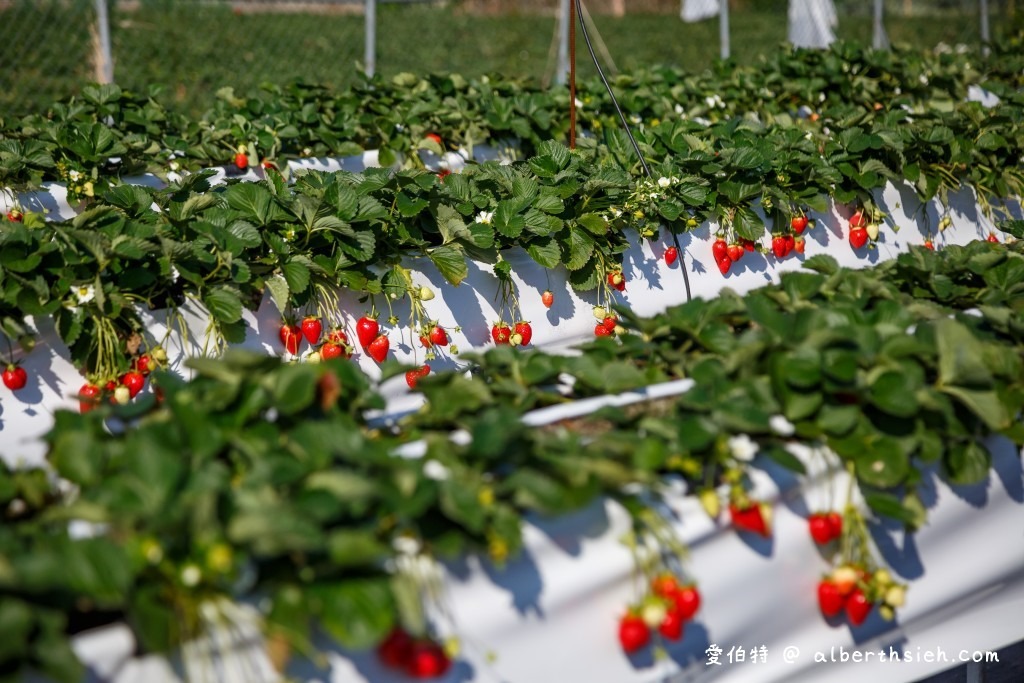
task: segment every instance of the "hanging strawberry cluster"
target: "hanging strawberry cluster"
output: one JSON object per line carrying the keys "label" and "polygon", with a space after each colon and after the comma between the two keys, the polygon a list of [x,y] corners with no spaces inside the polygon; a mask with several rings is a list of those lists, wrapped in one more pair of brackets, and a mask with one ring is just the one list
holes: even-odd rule
{"label": "hanging strawberry cluster", "polygon": [[[533,330],[530,322],[523,319],[521,308],[515,292],[515,287],[511,277],[512,267],[510,263],[499,256],[498,262],[494,267],[494,273],[499,283],[497,298],[500,302],[497,309],[498,313],[498,320],[493,323],[491,330],[491,338],[495,345],[510,345],[516,347],[528,346],[532,340]],[[508,318],[513,323],[506,322],[506,313]],[[549,303],[544,304],[550,308]]]}

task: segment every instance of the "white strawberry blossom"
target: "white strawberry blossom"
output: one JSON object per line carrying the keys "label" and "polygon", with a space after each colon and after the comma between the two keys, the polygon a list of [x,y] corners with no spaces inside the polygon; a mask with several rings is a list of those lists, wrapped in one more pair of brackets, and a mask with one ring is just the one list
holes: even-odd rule
{"label": "white strawberry blossom", "polygon": [[92,301],[95,297],[95,289],[93,285],[82,285],[77,287],[73,290],[79,304],[86,304]]}
{"label": "white strawberry blossom", "polygon": [[489,211],[480,211],[477,215],[475,219],[477,223],[486,225],[490,225],[492,221],[494,213]]}
{"label": "white strawberry blossom", "polygon": [[781,436],[790,436],[795,433],[795,426],[782,415],[775,415],[770,418],[769,423],[770,428],[777,434]]}
{"label": "white strawberry blossom", "polygon": [[746,433],[741,435],[730,437],[728,441],[728,447],[731,454],[736,460],[747,462],[751,461],[758,452],[758,446]]}
{"label": "white strawberry blossom", "polygon": [[666,177],[660,177],[657,182],[660,188],[668,188],[671,184],[672,181]]}

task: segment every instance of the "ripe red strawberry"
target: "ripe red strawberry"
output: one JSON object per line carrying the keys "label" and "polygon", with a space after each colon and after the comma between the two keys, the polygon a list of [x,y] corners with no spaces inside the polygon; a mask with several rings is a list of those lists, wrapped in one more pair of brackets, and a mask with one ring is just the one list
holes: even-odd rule
{"label": "ripe red strawberry", "polygon": [[624,291],[625,287],[625,278],[621,270],[616,270],[607,274],[607,283],[619,291]]}
{"label": "ripe red strawberry", "polygon": [[842,610],[844,606],[844,600],[837,587],[832,581],[827,580],[823,580],[819,582],[817,590],[819,606],[821,611],[824,616],[829,618],[837,616]]}
{"label": "ripe red strawberry", "polygon": [[801,237],[797,237],[794,241],[793,247],[795,251],[799,254],[804,254],[805,250],[805,239]]}
{"label": "ripe red strawberry", "polygon": [[833,539],[832,531],[832,527],[826,515],[821,513],[814,513],[808,519],[808,525],[809,531],[815,543],[822,545],[826,544]]}
{"label": "ripe red strawberry", "polygon": [[357,323],[357,336],[361,345],[364,349],[378,337],[379,333],[379,325],[375,317],[363,316]]}
{"label": "ripe red strawberry", "polygon": [[16,364],[10,363],[6,367],[2,374],[2,381],[7,388],[13,391],[20,390],[26,386],[28,377],[24,368]]}
{"label": "ripe red strawberry", "polygon": [[430,372],[430,365],[425,364],[421,367],[416,369],[410,370],[405,373],[405,378],[407,383],[410,388],[415,389],[418,379],[427,376]]}
{"label": "ripe red strawberry", "polygon": [[838,538],[842,535],[843,525],[843,521],[842,516],[837,512],[833,511],[826,514],[826,519],[829,525],[831,537],[834,538]]}
{"label": "ripe red strawberry", "polygon": [[158,367],[157,363],[147,354],[143,354],[133,361],[132,365],[133,369],[145,376],[149,374]]}
{"label": "ripe red strawberry", "polygon": [[23,222],[23,218],[24,216],[23,212],[16,208],[12,208],[7,212],[6,216],[9,221],[14,222]]}
{"label": "ripe red strawberry", "polygon": [[737,262],[741,259],[745,252],[745,250],[739,243],[734,243],[727,246],[727,254],[731,261]]}
{"label": "ripe red strawberry", "polygon": [[445,330],[439,326],[434,326],[430,333],[429,338],[432,344],[438,346],[446,346],[449,342],[448,336]]}
{"label": "ripe red strawberry", "polygon": [[367,353],[378,363],[383,363],[389,351],[390,344],[388,336],[382,334],[372,341],[366,348]]}
{"label": "ripe red strawberry", "polygon": [[858,209],[851,217],[849,222],[849,226],[851,229],[858,228],[866,228],[868,224],[868,220],[862,209]]}
{"label": "ripe red strawberry", "polygon": [[434,141],[438,145],[443,147],[443,139],[437,134],[432,132],[425,135],[425,138]]}
{"label": "ripe red strawberry", "polygon": [[109,380],[111,381],[108,381],[105,387],[105,391],[111,392],[115,390],[117,388],[118,384],[113,380]]}
{"label": "ripe red strawberry", "polygon": [[678,250],[675,246],[671,246],[666,249],[664,256],[665,261],[666,265],[671,266],[678,258]]}
{"label": "ripe red strawberry", "polygon": [[120,379],[121,385],[127,387],[131,398],[135,398],[145,385],[145,377],[139,372],[131,371],[124,374]]}
{"label": "ripe red strawberry", "polygon": [[603,320],[602,324],[605,328],[611,332],[614,332],[618,324],[618,319],[616,315],[608,315]]}
{"label": "ripe red strawberry", "polygon": [[794,250],[795,246],[795,238],[792,234],[788,234],[783,236],[786,244],[786,257]]}
{"label": "ripe red strawberry", "polygon": [[346,333],[341,328],[333,328],[328,334],[327,341],[342,346],[346,346],[348,343],[348,338]]}
{"label": "ripe red strawberry", "polygon": [[988,242],[995,243],[999,243],[999,239],[998,238],[995,234],[994,232],[990,232],[986,239],[987,239]]}
{"label": "ripe red strawberry", "polygon": [[724,258],[728,257],[728,245],[724,239],[719,238],[712,244],[712,253],[716,262]]}
{"label": "ripe red strawberry", "polygon": [[343,346],[334,342],[328,341],[323,344],[320,349],[321,359],[325,361],[341,357],[345,357],[345,350]]}
{"label": "ripe red strawberry", "polygon": [[765,537],[770,536],[770,531],[763,517],[761,507],[758,503],[753,503],[745,508],[740,508],[734,504],[730,503],[729,509],[733,525],[739,529],[759,534]]}
{"label": "ripe red strawberry", "polygon": [[492,326],[491,335],[493,340],[496,345],[504,345],[509,344],[512,333],[512,331],[507,324],[502,321],[499,321]]}
{"label": "ripe red strawberry", "polygon": [[935,249],[933,242],[930,239],[926,239],[923,244],[923,248],[934,251]]}
{"label": "ripe red strawberry", "polygon": [[785,257],[787,253],[787,242],[783,236],[779,235],[774,237],[772,241],[772,250],[775,257],[780,259]]}
{"label": "ripe red strawberry", "polygon": [[747,252],[751,252],[755,251],[756,243],[752,240],[744,238],[740,238],[740,243]]}
{"label": "ripe red strawberry", "polygon": [[248,155],[242,152],[238,152],[235,156],[234,161],[235,164],[238,169],[244,171],[248,169],[249,164]]}
{"label": "ripe red strawberry", "polygon": [[554,295],[550,290],[546,290],[542,293],[541,298],[543,304],[547,309],[552,307],[554,300]]}
{"label": "ripe red strawberry", "polygon": [[531,324],[526,321],[518,321],[514,327],[514,333],[521,337],[520,345],[524,346],[529,345],[532,339],[532,335],[533,333]]}
{"label": "ripe red strawberry", "polygon": [[450,667],[451,662],[440,645],[431,641],[417,641],[412,644],[407,664],[405,668],[407,674],[415,678],[435,678],[444,675]]}
{"label": "ripe red strawberry", "polygon": [[419,337],[421,344],[424,348],[431,348],[433,345],[429,338],[421,334]]}
{"label": "ripe red strawberry", "polygon": [[436,174],[439,180],[439,181],[443,183],[445,178],[451,175],[451,170],[447,169],[440,169]]}
{"label": "ripe red strawberry", "polygon": [[292,355],[297,355],[301,341],[301,331],[299,326],[285,322],[280,329],[279,334],[280,340],[286,351]]}
{"label": "ripe red strawberry", "polygon": [[388,667],[404,669],[408,665],[412,652],[413,639],[401,627],[395,627],[389,635],[377,646],[377,654],[381,661]]}
{"label": "ripe red strawberry", "polygon": [[846,599],[845,604],[845,609],[846,615],[850,622],[854,626],[861,626],[871,611],[874,605],[867,598],[860,588],[856,588]]}
{"label": "ripe red strawberry", "polygon": [[850,229],[849,238],[850,243],[856,250],[862,247],[868,242],[868,233],[866,229],[858,227]]}
{"label": "ripe red strawberry", "polygon": [[726,275],[731,267],[732,261],[727,255],[725,258],[717,259],[717,265],[720,271],[724,275]]}
{"label": "ripe red strawberry", "polygon": [[798,216],[794,216],[791,221],[791,227],[797,234],[801,234],[806,228],[808,224],[808,218],[804,215],[800,215]]}
{"label": "ripe red strawberry", "polygon": [[632,653],[637,651],[647,645],[650,639],[650,631],[648,627],[638,615],[634,614],[627,614],[620,620],[618,636],[620,644],[626,653]]}
{"label": "ripe red strawberry", "polygon": [[599,323],[595,326],[594,333],[596,337],[608,337],[613,336],[614,332],[614,328],[610,329],[603,324]]}
{"label": "ripe red strawberry", "polygon": [[678,609],[670,608],[667,612],[665,618],[658,628],[659,632],[664,638],[674,641],[680,640],[683,634],[684,624],[685,620]]}
{"label": "ripe red strawberry", "polygon": [[312,316],[306,316],[301,323],[301,330],[303,335],[311,346],[319,343],[322,332],[322,324],[318,317]]}
{"label": "ripe red strawberry", "polygon": [[99,398],[101,392],[100,388],[90,383],[86,383],[80,389],[78,393],[80,410],[83,414],[92,410],[98,406]]}
{"label": "ripe red strawberry", "polygon": [[669,596],[673,603],[675,608],[679,611],[684,621],[692,619],[699,609],[701,604],[701,599],[700,594],[695,585],[690,585],[681,587]]}

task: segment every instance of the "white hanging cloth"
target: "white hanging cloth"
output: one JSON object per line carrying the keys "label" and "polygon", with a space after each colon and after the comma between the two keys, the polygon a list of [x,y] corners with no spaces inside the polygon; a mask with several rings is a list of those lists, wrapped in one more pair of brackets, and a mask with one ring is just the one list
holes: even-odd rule
{"label": "white hanging cloth", "polygon": [[718,15],[720,0],[683,0],[681,10],[681,20],[691,23],[704,20]]}
{"label": "white hanging cloth", "polygon": [[797,47],[816,48],[828,48],[835,40],[835,35],[833,30],[837,25],[837,14],[832,0],[790,0],[788,16],[788,41]]}

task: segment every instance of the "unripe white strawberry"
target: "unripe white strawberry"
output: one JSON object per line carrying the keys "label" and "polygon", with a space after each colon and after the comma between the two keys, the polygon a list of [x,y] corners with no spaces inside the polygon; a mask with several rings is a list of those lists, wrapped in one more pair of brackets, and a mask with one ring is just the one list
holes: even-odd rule
{"label": "unripe white strawberry", "polygon": [[877,223],[871,223],[866,226],[866,231],[869,237],[873,241],[877,241],[879,234],[879,227]]}
{"label": "unripe white strawberry", "polygon": [[113,397],[115,402],[120,405],[125,405],[129,403],[131,397],[129,388],[123,385],[119,385],[113,392]]}
{"label": "unripe white strawberry", "polygon": [[592,311],[594,318],[598,320],[603,322],[607,316],[607,312],[605,308],[600,306],[595,306]]}
{"label": "unripe white strawberry", "polygon": [[419,290],[419,296],[422,301],[429,301],[436,297],[433,290],[423,285]]}

